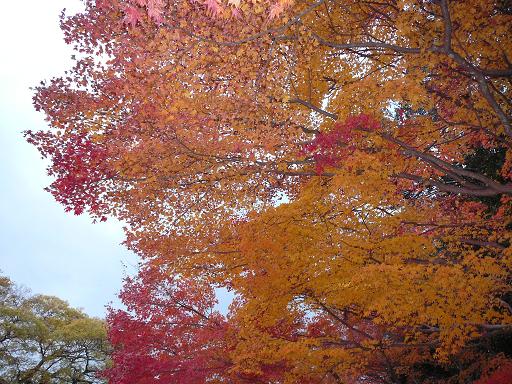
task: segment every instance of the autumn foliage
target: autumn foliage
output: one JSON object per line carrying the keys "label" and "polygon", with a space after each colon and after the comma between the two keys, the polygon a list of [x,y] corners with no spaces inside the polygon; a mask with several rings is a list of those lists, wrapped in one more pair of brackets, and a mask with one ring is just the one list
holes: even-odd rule
{"label": "autumn foliage", "polygon": [[[155,0],[86,1],[85,12],[60,19],[66,41],[77,49],[76,65],[66,74],[38,86],[34,106],[46,114],[50,128],[43,132],[26,132],[27,137],[51,163],[49,171],[56,181],[48,188],[65,209],[103,220],[111,215],[126,222],[126,244],[143,258],[139,276],[127,280],[121,298],[128,309],[110,312],[110,337],[114,346],[113,367],[105,373],[112,383],[472,383],[507,383],[512,356],[512,292],[510,287],[512,260],[512,10],[508,1],[333,1]],[[236,296],[228,314],[216,312],[214,288],[227,287]]]}
{"label": "autumn foliage", "polygon": [[212,310],[215,299],[213,290],[206,286],[202,287],[194,281],[188,281],[160,273],[155,270],[141,271],[138,279],[128,279],[121,297],[128,311],[111,311],[108,320],[111,327],[110,340],[117,348],[112,357],[116,364],[106,372],[106,376],[116,383],[147,382],[149,377],[158,383],[180,382],[201,383],[207,382],[209,377],[224,375],[230,367],[230,362],[227,357],[228,333],[229,326],[221,314]]}

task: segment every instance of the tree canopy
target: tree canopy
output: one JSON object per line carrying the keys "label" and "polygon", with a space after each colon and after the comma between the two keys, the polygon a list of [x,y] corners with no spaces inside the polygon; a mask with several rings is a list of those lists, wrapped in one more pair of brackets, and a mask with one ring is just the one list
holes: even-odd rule
{"label": "tree canopy", "polygon": [[5,276],[0,276],[0,384],[58,384],[105,383],[100,377],[100,372],[106,367],[108,348],[105,323],[101,319],[90,318],[80,311],[72,308],[64,301],[53,296],[31,295],[25,290],[17,286]]}
{"label": "tree canopy", "polygon": [[[46,114],[50,129],[25,135],[52,162],[48,170],[55,180],[49,189],[66,210],[104,220],[110,215],[126,222],[126,244],[144,259],[139,277],[127,281],[123,298],[129,309],[111,313],[109,334],[116,348],[111,383],[223,382],[310,383],[448,383],[492,380],[501,384],[511,358],[512,312],[511,273],[512,179],[512,13],[507,1],[402,0],[398,1],[243,1],[87,0],[85,12],[60,19],[66,41],[77,49],[76,64],[67,74],[39,85],[33,103]],[[226,317],[214,311],[213,287],[230,288],[237,297]]]}

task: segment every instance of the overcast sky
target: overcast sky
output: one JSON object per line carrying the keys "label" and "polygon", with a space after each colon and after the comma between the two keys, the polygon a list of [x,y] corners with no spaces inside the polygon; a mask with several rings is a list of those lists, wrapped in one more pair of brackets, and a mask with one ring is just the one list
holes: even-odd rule
{"label": "overcast sky", "polygon": [[42,80],[61,74],[72,65],[70,47],[65,45],[59,27],[58,16],[63,8],[73,11],[80,9],[81,4],[74,0],[28,0],[24,1],[7,1],[2,4],[3,17],[0,26],[0,45],[2,52],[0,63],[0,174],[0,270],[16,282],[26,286],[36,293],[54,295],[66,300],[73,306],[82,308],[90,315],[103,316],[105,304],[114,299],[121,286],[123,273],[128,265],[128,273],[133,272],[138,259],[122,246],[123,235],[121,226],[110,219],[107,223],[93,224],[88,217],[64,213],[63,207],[57,204],[51,195],[42,189],[52,181],[46,175],[45,166],[36,149],[24,141],[21,132],[28,129],[37,130],[46,128],[43,115],[34,111],[31,102],[32,93],[29,88],[36,85]]}

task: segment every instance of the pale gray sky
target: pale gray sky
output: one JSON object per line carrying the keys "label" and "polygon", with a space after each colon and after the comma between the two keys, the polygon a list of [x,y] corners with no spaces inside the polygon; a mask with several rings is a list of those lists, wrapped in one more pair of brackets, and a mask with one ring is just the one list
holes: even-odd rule
{"label": "pale gray sky", "polygon": [[104,305],[114,299],[121,286],[124,270],[123,265],[128,265],[128,273],[133,272],[138,259],[120,244],[123,239],[121,225],[111,220],[106,223],[92,224],[90,218],[64,213],[63,207],[56,203],[51,195],[42,189],[52,181],[46,175],[45,166],[36,149],[24,141],[21,132],[27,129],[37,130],[46,128],[43,115],[34,111],[31,103],[32,93],[28,88],[38,84],[42,80],[61,74],[72,65],[71,48],[65,45],[59,26],[58,17],[63,7],[71,11],[80,9],[81,3],[75,0],[28,0],[24,1],[9,1],[2,4],[3,17],[0,26],[0,48],[3,54],[0,63],[0,270],[16,282],[26,286],[36,293],[54,295],[66,300],[73,306],[83,308],[89,315],[104,316]]}

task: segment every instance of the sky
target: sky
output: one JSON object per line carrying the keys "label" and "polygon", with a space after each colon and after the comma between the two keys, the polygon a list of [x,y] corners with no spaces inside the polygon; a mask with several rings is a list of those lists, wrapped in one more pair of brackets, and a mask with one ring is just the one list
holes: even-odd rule
{"label": "sky", "polygon": [[111,219],[104,223],[93,224],[89,217],[65,213],[63,207],[55,202],[52,196],[43,190],[52,181],[45,172],[46,164],[35,148],[25,142],[22,133],[26,129],[36,130],[45,129],[44,116],[33,109],[31,87],[38,85],[41,80],[60,75],[72,65],[72,50],[64,42],[59,26],[59,14],[64,7],[70,12],[75,12],[82,8],[80,2],[73,0],[27,0],[23,1],[10,1],[2,3],[3,17],[0,26],[0,45],[2,52],[0,65],[0,270],[14,281],[29,288],[32,292],[56,296],[83,310],[91,316],[104,317],[106,303],[115,300],[125,274],[133,274],[138,261],[137,257],[120,244],[124,237],[121,224]]}

